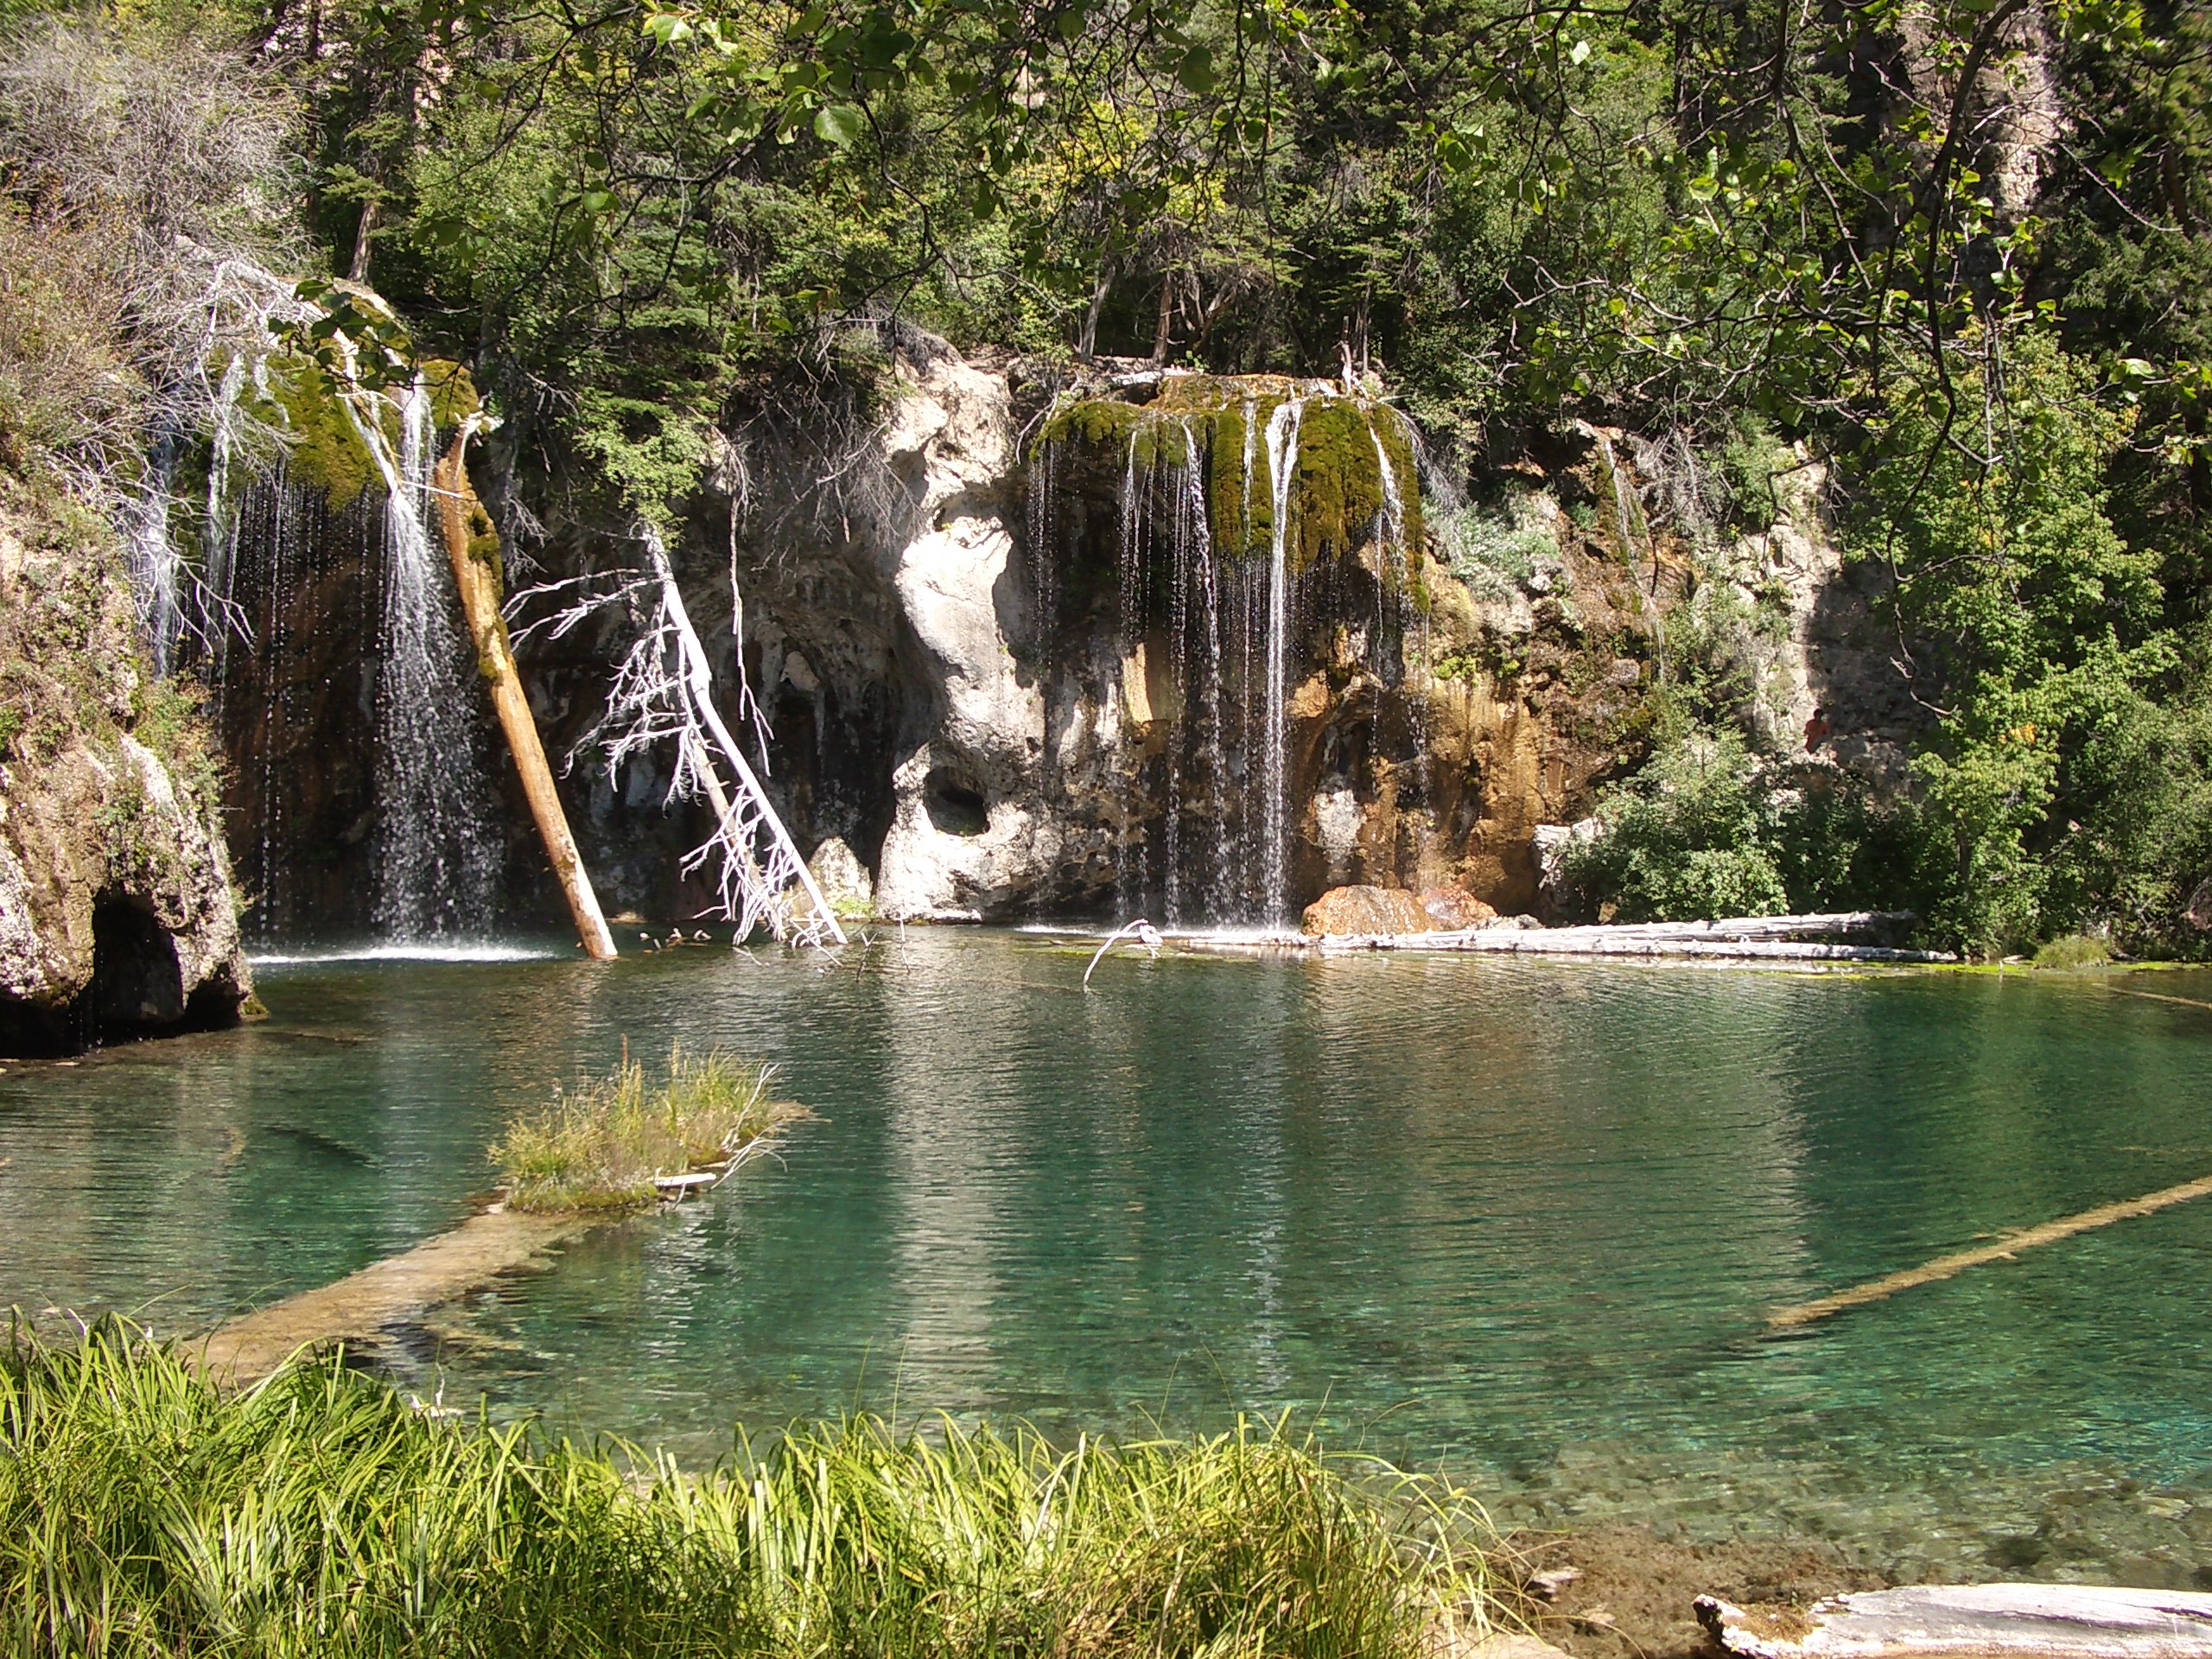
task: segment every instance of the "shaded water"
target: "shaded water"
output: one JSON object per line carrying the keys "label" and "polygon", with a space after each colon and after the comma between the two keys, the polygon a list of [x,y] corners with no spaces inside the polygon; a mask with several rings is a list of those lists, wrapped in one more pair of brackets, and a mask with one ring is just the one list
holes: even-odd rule
{"label": "shaded water", "polygon": [[[2181,1206],[1905,1294],[1783,1341],[1762,1336],[1764,1313],[2018,1226],[2212,1172],[2212,1013],[2114,995],[2094,979],[1786,973],[1505,961],[1109,959],[1083,995],[1084,950],[1021,935],[919,933],[841,962],[700,950],[612,963],[360,962],[264,967],[267,1026],[0,1075],[0,1300],[143,1307],[164,1328],[329,1279],[452,1222],[487,1179],[480,1152],[505,1114],[618,1047],[728,1042],[777,1060],[785,1090],[822,1116],[710,1203],[604,1234],[447,1319],[446,1389],[710,1457],[732,1426],[854,1407],[1029,1415],[1051,1430],[1218,1424],[1239,1408],[1294,1411],[1335,1441],[1465,1473],[1510,1518],[1618,1515],[1713,1532],[1743,1523],[1833,1536],[1900,1571],[2187,1583],[2212,1559],[2212,1202]],[[2207,986],[2169,975],[2155,988],[2202,997]]]}

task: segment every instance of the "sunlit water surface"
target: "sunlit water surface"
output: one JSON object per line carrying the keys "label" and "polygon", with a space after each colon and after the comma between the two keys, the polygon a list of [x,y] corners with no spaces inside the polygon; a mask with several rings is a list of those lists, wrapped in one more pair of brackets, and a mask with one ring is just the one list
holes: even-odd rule
{"label": "sunlit water surface", "polygon": [[1112,956],[1081,990],[1090,944],[1033,934],[919,931],[837,959],[699,948],[619,961],[352,959],[264,963],[266,1024],[0,1073],[0,1302],[136,1311],[165,1331],[329,1280],[454,1223],[490,1179],[483,1150],[508,1114],[619,1053],[721,1043],[766,1058],[817,1119],[704,1204],[602,1232],[410,1337],[411,1385],[711,1459],[744,1424],[855,1408],[1027,1417],[1048,1431],[1204,1427],[1284,1410],[1332,1442],[1460,1474],[1510,1520],[1622,1516],[1701,1535],[1746,1527],[1827,1536],[1896,1572],[2212,1582],[2212,1199],[2112,1226],[1773,1339],[1768,1312],[2015,1228],[2212,1173],[2212,1011],[2115,992],[2120,983],[2212,1000],[2206,978],[1842,974],[1378,956],[1318,961]]}

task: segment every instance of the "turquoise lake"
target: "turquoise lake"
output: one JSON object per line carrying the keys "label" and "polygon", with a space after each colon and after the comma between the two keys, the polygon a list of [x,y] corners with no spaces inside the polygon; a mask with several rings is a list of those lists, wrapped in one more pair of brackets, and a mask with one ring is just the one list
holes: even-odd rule
{"label": "turquoise lake", "polygon": [[696,948],[597,966],[568,959],[267,962],[257,971],[270,1019],[244,1029],[0,1070],[0,1304],[130,1311],[167,1333],[331,1279],[453,1224],[491,1180],[483,1150],[508,1115],[618,1055],[721,1043],[775,1063],[779,1090],[817,1115],[706,1202],[601,1232],[407,1335],[406,1386],[712,1459],[743,1425],[853,1409],[1028,1418],[1049,1433],[1185,1431],[1282,1412],[1334,1445],[1454,1472],[1510,1522],[1621,1517],[1695,1535],[1750,1529],[1828,1538],[1896,1572],[2196,1585],[2212,1576],[2212,1198],[2082,1236],[1775,1338],[1768,1313],[2018,1228],[2212,1173],[2212,1011],[2115,989],[2212,1000],[2212,976],[1807,973],[1698,966],[1378,956],[1313,960],[1115,955],[1082,990],[1087,946],[1037,933],[918,930],[832,957]]}

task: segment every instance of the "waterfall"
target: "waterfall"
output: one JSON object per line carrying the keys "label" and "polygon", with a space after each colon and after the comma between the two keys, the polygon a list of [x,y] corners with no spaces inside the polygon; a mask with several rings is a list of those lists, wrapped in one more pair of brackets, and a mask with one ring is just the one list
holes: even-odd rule
{"label": "waterfall", "polygon": [[[1114,906],[1120,916],[1147,914],[1169,925],[1230,925],[1281,929],[1294,923],[1302,764],[1294,695],[1325,647],[1366,681],[1395,687],[1404,679],[1402,652],[1417,607],[1405,597],[1420,582],[1418,516],[1410,430],[1395,413],[1325,384],[1190,378],[1147,405],[1078,401],[1047,423],[1029,462],[1028,569],[1046,646],[1077,650],[1084,622],[1100,626],[1119,657],[1119,687],[1092,682],[1102,699],[1118,698],[1128,735],[1114,764],[1128,781],[1091,818],[1112,861]],[[1072,802],[1096,788],[1093,752],[1072,749],[1063,774]],[[1113,608],[1094,610],[1090,595],[1103,591]]]}
{"label": "waterfall", "polygon": [[1270,416],[1266,435],[1272,506],[1268,589],[1265,747],[1263,754],[1264,830],[1263,920],[1274,927],[1287,924],[1288,904],[1286,855],[1288,830],[1288,667],[1290,620],[1288,551],[1300,433],[1306,400],[1294,397],[1278,406]]}
{"label": "waterfall", "polygon": [[401,438],[396,452],[382,431],[349,402],[346,408],[382,475],[386,494],[384,528],[385,567],[379,631],[376,706],[379,861],[372,918],[380,934],[400,942],[480,932],[490,927],[502,848],[489,810],[491,789],[477,750],[475,711],[480,698],[442,554],[434,550],[428,529],[434,436],[429,393],[419,378],[395,394]]}
{"label": "waterfall", "polygon": [[178,446],[173,436],[163,435],[150,444],[147,457],[148,475],[124,511],[121,527],[132,590],[137,602],[141,628],[156,677],[166,677],[171,671],[182,627],[181,586],[185,577],[182,554],[170,534],[169,518]]}

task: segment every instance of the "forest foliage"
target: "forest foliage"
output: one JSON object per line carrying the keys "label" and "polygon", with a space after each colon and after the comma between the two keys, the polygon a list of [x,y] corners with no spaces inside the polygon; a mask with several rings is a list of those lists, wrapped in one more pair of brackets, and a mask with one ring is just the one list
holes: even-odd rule
{"label": "forest foliage", "polygon": [[[1193,9],[1151,0],[123,0],[97,11],[5,0],[0,121],[10,308],[0,326],[0,446],[143,464],[143,404],[174,395],[175,365],[114,344],[146,332],[147,266],[181,238],[287,260],[331,307],[372,283],[421,352],[467,363],[502,423],[490,452],[509,526],[672,518],[765,390],[867,372],[910,327],[1070,364],[1108,353],[1203,368],[1381,376],[1421,429],[1439,474],[1467,481],[1575,416],[1661,436],[1705,460],[1751,515],[1778,445],[1823,457],[1852,550],[1892,575],[1900,657],[1930,721],[1906,796],[1829,814],[1827,850],[1792,861],[1769,809],[1685,829],[1708,757],[1726,761],[1770,807],[1777,788],[1727,696],[1688,698],[1658,728],[1673,734],[1606,810],[1625,836],[1721,837],[1742,856],[1720,887],[1737,895],[1907,893],[1942,936],[1983,950],[2101,927],[2133,950],[2197,950],[2183,914],[2212,868],[2204,638],[2212,485],[2212,19],[2180,0],[1211,0]],[[42,74],[73,60],[105,64],[106,143],[170,143],[126,174],[159,188],[143,203],[88,196],[81,144],[54,137]]]}

